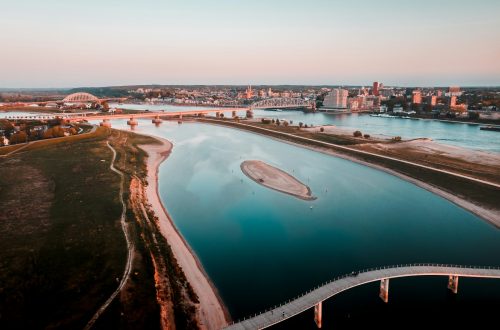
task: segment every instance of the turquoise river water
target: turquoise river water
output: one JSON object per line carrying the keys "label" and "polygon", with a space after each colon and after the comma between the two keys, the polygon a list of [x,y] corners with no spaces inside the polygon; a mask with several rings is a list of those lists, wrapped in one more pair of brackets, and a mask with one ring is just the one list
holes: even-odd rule
{"label": "turquoise river water", "polygon": [[[287,144],[246,132],[205,124],[164,122],[159,128],[142,119],[136,131],[163,137],[174,143],[173,152],[159,169],[159,189],[161,198],[179,230],[196,253],[234,319],[246,316],[286,300],[338,275],[370,267],[395,264],[425,262],[500,266],[500,231],[467,211],[438,196],[387,173],[348,161]],[[305,201],[263,187],[246,177],[240,170],[241,161],[258,159],[285,170],[310,186],[317,200]],[[398,301],[403,308],[414,308],[417,302],[423,302],[433,310],[449,305],[451,299],[446,289],[446,278],[395,280],[391,290],[391,302]],[[364,310],[377,311],[383,304],[378,300],[376,285],[353,290],[331,300],[335,302],[335,322],[365,319]],[[463,279],[459,291],[463,304],[488,302],[488,306],[500,305],[500,281],[484,280],[469,280]],[[287,327],[307,328],[313,324],[311,314],[290,322]],[[113,121],[113,127],[126,128],[125,121]]]}

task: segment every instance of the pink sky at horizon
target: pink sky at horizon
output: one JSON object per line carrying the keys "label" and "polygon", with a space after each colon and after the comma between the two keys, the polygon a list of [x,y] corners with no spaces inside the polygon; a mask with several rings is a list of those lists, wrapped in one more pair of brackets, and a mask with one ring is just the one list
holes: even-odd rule
{"label": "pink sky at horizon", "polygon": [[387,0],[376,6],[365,0],[353,5],[343,1],[312,0],[310,7],[299,1],[255,1],[237,6],[229,0],[221,0],[210,5],[200,0],[162,2],[149,0],[141,4],[126,0],[120,2],[112,0],[104,5],[94,0],[60,4],[55,0],[45,1],[41,4],[33,0],[22,0],[6,4],[0,14],[0,42],[0,87],[67,87],[142,84],[268,84],[367,85],[376,80],[389,85],[413,86],[452,85],[500,85],[500,3],[484,0],[479,4],[468,1],[446,1],[439,5],[427,0],[409,5]]}

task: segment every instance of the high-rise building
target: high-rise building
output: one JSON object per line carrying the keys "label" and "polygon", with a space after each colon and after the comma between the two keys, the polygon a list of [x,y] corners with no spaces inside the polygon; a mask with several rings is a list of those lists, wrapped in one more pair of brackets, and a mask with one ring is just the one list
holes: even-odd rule
{"label": "high-rise building", "polygon": [[379,96],[379,82],[374,82],[373,84],[373,88],[372,92],[374,96]]}
{"label": "high-rise building", "polygon": [[456,106],[456,101],[457,97],[455,95],[451,95],[453,96],[450,96],[449,102],[449,106],[452,107]]}
{"label": "high-rise building", "polygon": [[432,105],[430,106],[435,106],[437,102],[437,96],[433,95],[431,95],[427,97],[427,104]]}
{"label": "high-rise building", "polygon": [[412,103],[417,104],[421,104],[422,102],[422,95],[420,90],[414,90],[412,93]]}
{"label": "high-rise building", "polygon": [[347,108],[347,103],[348,91],[344,89],[333,89],[331,92],[326,95],[323,104],[324,107],[331,108],[340,108],[344,109]]}
{"label": "high-rise building", "polygon": [[253,96],[253,91],[251,86],[248,86],[246,92],[246,99],[251,99]]}

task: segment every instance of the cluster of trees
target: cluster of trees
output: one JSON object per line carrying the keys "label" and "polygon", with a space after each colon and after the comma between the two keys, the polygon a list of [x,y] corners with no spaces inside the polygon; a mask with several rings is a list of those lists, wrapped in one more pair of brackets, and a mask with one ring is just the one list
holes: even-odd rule
{"label": "cluster of trees", "polygon": [[[65,130],[60,126],[55,126],[51,128],[50,128],[43,132],[43,136],[42,134],[43,139],[46,139],[58,137],[64,137],[65,135]],[[77,130],[73,127],[72,126],[69,130],[69,134],[74,135],[76,135],[77,134]]]}
{"label": "cluster of trees", "polygon": [[364,137],[365,139],[369,139],[371,136],[368,134],[364,134],[363,136],[363,133],[361,131],[357,130],[358,131],[354,131],[353,134],[354,137]]}

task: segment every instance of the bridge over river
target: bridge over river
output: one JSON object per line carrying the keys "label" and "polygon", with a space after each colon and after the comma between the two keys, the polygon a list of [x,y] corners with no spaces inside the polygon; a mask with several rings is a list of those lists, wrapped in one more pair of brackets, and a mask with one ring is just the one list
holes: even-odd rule
{"label": "bridge over river", "polygon": [[309,291],[298,297],[266,311],[228,326],[226,329],[236,330],[249,329],[261,329],[266,328],[290,318],[311,308],[314,308],[315,314],[315,321],[318,327],[321,328],[322,322],[322,302],[348,289],[372,282],[380,281],[380,297],[384,302],[388,302],[389,294],[389,279],[393,278],[423,276],[448,276],[448,288],[457,294],[458,290],[458,277],[486,278],[500,278],[500,268],[494,267],[483,267],[437,264],[407,264],[373,269],[350,273],[336,278],[316,288]]}

